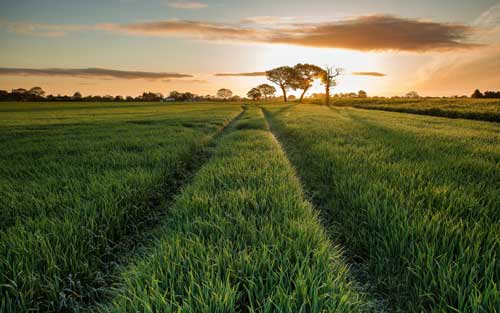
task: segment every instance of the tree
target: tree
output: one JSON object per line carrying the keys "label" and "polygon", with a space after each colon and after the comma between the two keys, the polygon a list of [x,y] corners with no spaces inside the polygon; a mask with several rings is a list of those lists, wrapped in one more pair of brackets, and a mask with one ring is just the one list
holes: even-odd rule
{"label": "tree", "polygon": [[160,93],[147,92],[143,92],[141,100],[144,101],[151,101],[151,102],[155,101],[159,101],[163,99],[163,95]]}
{"label": "tree", "polygon": [[254,101],[262,97],[262,93],[260,89],[258,88],[252,88],[247,94],[248,97],[253,99]]}
{"label": "tree", "polygon": [[268,84],[262,84],[258,86],[257,89],[259,89],[262,95],[264,95],[265,100],[269,99],[268,98],[268,96],[270,96],[274,95],[276,91],[275,87],[272,86]]}
{"label": "tree", "polygon": [[498,92],[492,91],[485,91],[483,97],[489,99],[496,99],[500,98],[500,92],[496,91]]}
{"label": "tree", "polygon": [[172,98],[176,100],[177,101],[181,98],[182,94],[177,91],[171,91],[169,94],[169,98]]}
{"label": "tree", "polygon": [[322,83],[325,87],[325,104],[328,105],[330,104],[330,88],[331,88],[337,85],[335,78],[342,74],[343,69],[339,68],[326,67],[322,70],[321,77],[321,81]]}
{"label": "tree", "polygon": [[357,96],[359,98],[366,98],[368,97],[366,92],[363,90],[359,90]]}
{"label": "tree", "polygon": [[471,98],[482,98],[484,97],[480,90],[476,89],[472,95],[471,94]]}
{"label": "tree", "polygon": [[294,68],[295,74],[291,83],[291,86],[294,90],[299,89],[303,90],[299,99],[299,103],[301,103],[305,94],[312,85],[312,84],[316,78],[320,78],[323,71],[320,67],[310,64],[297,64]]}
{"label": "tree", "polygon": [[415,91],[411,91],[407,93],[405,97],[407,98],[411,98],[415,99],[420,98],[419,94]]}
{"label": "tree", "polygon": [[231,90],[224,88],[217,90],[217,95],[219,98],[226,99],[231,97],[233,93],[232,92]]}
{"label": "tree", "polygon": [[81,93],[77,91],[77,92],[74,93],[73,98],[73,99],[78,100],[80,100],[82,98],[82,94]]}
{"label": "tree", "polygon": [[269,81],[273,82],[281,88],[283,95],[284,102],[287,102],[287,98],[286,91],[290,86],[295,77],[296,73],[294,69],[288,66],[283,66],[267,71],[266,70],[266,75]]}
{"label": "tree", "polygon": [[8,91],[4,90],[0,90],[0,101],[4,101],[8,100],[9,95]]}
{"label": "tree", "polygon": [[36,98],[40,98],[44,96],[45,95],[45,91],[40,87],[33,87],[28,91],[26,92],[30,95]]}

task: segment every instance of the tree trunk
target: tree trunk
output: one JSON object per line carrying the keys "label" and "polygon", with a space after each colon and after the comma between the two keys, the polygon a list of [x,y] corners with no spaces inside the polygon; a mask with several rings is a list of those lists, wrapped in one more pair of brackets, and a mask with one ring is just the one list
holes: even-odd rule
{"label": "tree trunk", "polygon": [[328,106],[330,102],[330,90],[329,81],[325,88],[325,104]]}
{"label": "tree trunk", "polygon": [[284,102],[288,102],[287,101],[286,89],[283,87],[281,87],[282,89],[283,94],[284,98]]}
{"label": "tree trunk", "polygon": [[303,98],[306,92],[308,91],[309,87],[308,87],[304,89],[300,97],[299,102],[300,103],[302,103]]}

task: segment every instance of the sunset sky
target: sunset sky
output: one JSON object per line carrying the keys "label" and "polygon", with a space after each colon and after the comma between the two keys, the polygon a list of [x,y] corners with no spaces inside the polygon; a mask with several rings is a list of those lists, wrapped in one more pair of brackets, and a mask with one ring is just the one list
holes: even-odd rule
{"label": "sunset sky", "polygon": [[[221,87],[232,89],[236,94],[243,95],[252,87],[266,81],[262,72],[273,67],[303,63],[341,67],[345,69],[334,92],[349,92],[364,89],[371,95],[401,95],[411,90],[430,96],[471,94],[474,89],[500,90],[500,2],[489,0],[423,0],[419,1],[373,0],[356,1],[322,0],[297,1],[291,0],[259,0],[247,1],[225,0],[85,0],[0,0],[0,89],[43,87],[48,93],[73,94],[76,90],[84,94],[137,95],[145,91],[167,93],[173,90],[213,95]],[[318,87],[310,92],[320,91]]]}

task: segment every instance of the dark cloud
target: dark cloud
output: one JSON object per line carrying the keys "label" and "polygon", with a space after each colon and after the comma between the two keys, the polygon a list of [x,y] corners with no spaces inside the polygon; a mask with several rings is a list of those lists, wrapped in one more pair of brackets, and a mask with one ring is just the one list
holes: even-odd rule
{"label": "dark cloud", "polygon": [[468,41],[474,30],[469,25],[441,23],[383,15],[372,15],[359,17],[342,21],[317,23],[297,23],[277,28],[261,27],[246,27],[238,25],[198,22],[194,21],[179,21],[175,20],[121,25],[115,24],[102,25],[103,29],[134,34],[166,36],[177,36],[210,40],[290,44],[304,46],[326,48],[340,48],[364,51],[390,50],[419,52],[432,51],[442,51],[471,48],[478,45]]}
{"label": "dark cloud", "polygon": [[35,69],[27,68],[0,68],[0,75],[12,75],[35,76],[64,76],[90,78],[108,78],[131,79],[142,79],[157,80],[162,79],[162,80],[174,78],[180,78],[193,77],[192,75],[175,73],[153,72],[131,71],[113,70],[109,69],[95,68],[67,69],[57,68]]}
{"label": "dark cloud", "polygon": [[382,77],[387,76],[386,74],[377,72],[353,72],[352,75],[359,76],[367,76]]}
{"label": "dark cloud", "polygon": [[214,76],[223,77],[231,77],[240,76],[251,77],[266,76],[266,72],[247,72],[243,73],[218,73],[214,74]]}

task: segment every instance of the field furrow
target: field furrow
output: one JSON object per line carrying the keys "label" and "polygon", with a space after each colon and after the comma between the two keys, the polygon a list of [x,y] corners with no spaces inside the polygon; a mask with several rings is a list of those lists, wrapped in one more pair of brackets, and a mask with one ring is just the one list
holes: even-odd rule
{"label": "field furrow", "polygon": [[[2,126],[0,133],[3,148],[0,152],[0,225],[2,229],[0,236],[0,288],[1,292],[0,307],[2,312],[21,312],[30,310],[51,311],[78,311],[80,307],[100,299],[107,291],[116,263],[123,262],[124,256],[143,239],[144,233],[160,219],[171,198],[207,158],[211,144],[224,127],[241,112],[241,107],[233,105],[221,105],[215,111],[211,105],[161,106],[155,105],[139,105],[131,115],[130,108],[66,107],[63,113],[54,107],[52,111],[42,107],[36,114],[24,115],[18,110],[8,126]],[[86,117],[78,124],[59,123],[61,119],[77,120],[81,114]],[[32,120],[30,128],[24,125],[26,119],[35,117],[38,122]],[[94,121],[88,110],[98,116]]]}
{"label": "field furrow", "polygon": [[345,247],[352,262],[358,263],[367,275],[367,280],[373,287],[373,292],[388,300],[391,308],[397,311],[414,312],[497,312],[500,307],[500,264],[497,257],[500,246],[500,212],[498,191],[500,187],[500,152],[498,127],[493,123],[415,116],[345,108],[331,108],[307,105],[275,106],[267,106],[266,114],[313,200],[331,226],[332,236]]}
{"label": "field furrow", "polygon": [[356,292],[348,281],[348,270],[338,249],[330,244],[314,210],[304,198],[298,178],[279,145],[270,132],[266,122],[258,108],[250,107],[241,119],[230,128],[219,140],[212,158],[202,168],[191,183],[178,195],[161,228],[157,233],[159,237],[151,248],[122,274],[123,283],[113,302],[101,308],[103,312],[331,312],[358,312],[364,309],[363,297]]}

